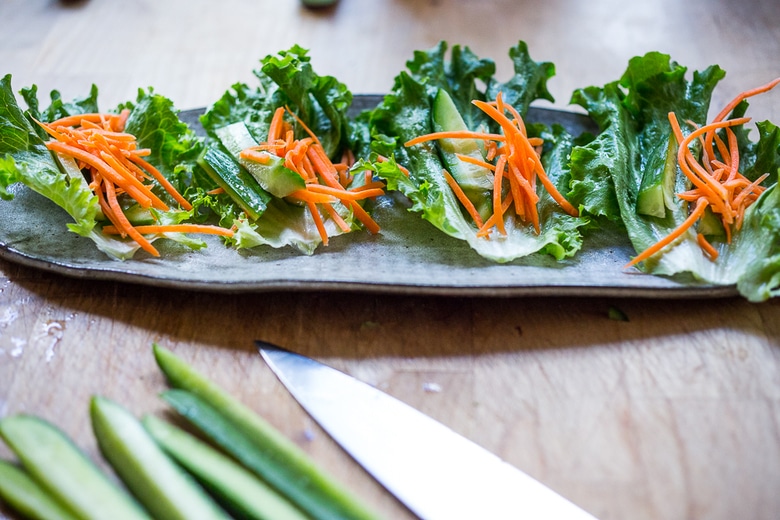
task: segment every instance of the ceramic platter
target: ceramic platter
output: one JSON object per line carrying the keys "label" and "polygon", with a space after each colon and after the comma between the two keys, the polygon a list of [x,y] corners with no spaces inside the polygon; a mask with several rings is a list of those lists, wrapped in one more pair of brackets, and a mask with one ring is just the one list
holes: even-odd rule
{"label": "ceramic platter", "polygon": [[[379,203],[373,214],[383,229],[376,237],[361,231],[334,238],[327,247],[320,247],[309,257],[289,248],[280,250],[264,247],[240,251],[224,247],[217,238],[207,237],[208,247],[198,251],[187,250],[170,242],[160,246],[161,258],[137,255],[137,259],[126,261],[113,260],[97,250],[92,241],[68,232],[65,227],[70,218],[51,202],[22,186],[14,186],[15,200],[0,202],[0,257],[8,261],[70,277],[131,283],[190,290],[224,292],[305,291],[326,290],[456,296],[611,296],[658,298],[684,298],[730,296],[737,294],[735,288],[700,284],[685,279],[656,277],[622,269],[634,252],[624,236],[601,233],[587,238],[585,248],[572,259],[559,262],[545,255],[536,255],[505,264],[498,264],[481,258],[464,242],[448,237],[398,203]],[[527,120],[562,124],[573,133],[594,129],[590,120],[581,114],[532,107]],[[381,97],[366,95],[355,97],[355,111],[375,105]],[[199,131],[198,116],[203,110],[181,112],[181,117]]]}

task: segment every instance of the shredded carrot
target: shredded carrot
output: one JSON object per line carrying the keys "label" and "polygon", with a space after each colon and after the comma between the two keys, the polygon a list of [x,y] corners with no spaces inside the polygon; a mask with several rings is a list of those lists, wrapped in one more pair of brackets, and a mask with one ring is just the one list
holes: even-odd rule
{"label": "shredded carrot", "polygon": [[270,124],[268,133],[267,142],[273,142],[281,138],[282,133],[282,129],[283,117],[285,111],[284,107],[278,107],[275,111]]}
{"label": "shredded carrot", "polygon": [[[478,236],[487,238],[494,227],[499,234],[506,235],[504,216],[509,207],[514,207],[515,216],[523,222],[533,226],[537,234],[541,232],[537,206],[540,198],[537,192],[537,181],[541,182],[544,188],[564,211],[573,216],[577,216],[578,212],[557,189],[547,176],[539,156],[543,140],[538,137],[528,137],[525,124],[519,112],[509,104],[505,103],[500,92],[494,101],[473,100],[474,104],[498,124],[502,130],[501,134],[468,130],[435,132],[416,137],[406,142],[405,146],[410,147],[429,141],[443,139],[475,139],[485,143],[485,159],[459,154],[455,155],[462,161],[477,165],[494,172],[493,197],[493,214],[482,224],[478,225]],[[467,213],[471,214],[472,210],[466,202],[460,201]]]}
{"label": "shredded carrot", "polygon": [[104,179],[103,183],[105,188],[107,205],[114,217],[116,223],[121,229],[123,236],[126,235],[133,239],[143,249],[155,257],[159,257],[159,253],[153,245],[136,230],[133,227],[123,212],[121,207],[117,199],[113,183]]}
{"label": "shredded carrot", "polygon": [[715,261],[719,255],[718,251],[714,247],[706,238],[702,233],[697,233],[697,242],[701,248],[704,253],[710,260]]}
{"label": "shredded carrot", "polygon": [[486,160],[481,160],[472,156],[464,155],[465,154],[455,153],[456,157],[462,161],[466,162],[494,171],[496,170],[496,166]]}
{"label": "shredded carrot", "polygon": [[335,222],[344,233],[350,232],[350,227],[342,217],[338,213],[334,207],[330,204],[322,204],[322,207],[324,207],[333,221]]}
{"label": "shredded carrot", "polygon": [[649,258],[678,238],[694,225],[699,218],[703,215],[705,210],[709,205],[707,199],[701,198],[697,203],[693,212],[688,216],[684,222],[679,225],[670,233],[635,257],[625,266],[626,268],[634,265]]}
{"label": "shredded carrot", "polygon": [[320,235],[322,240],[323,245],[328,246],[328,234],[321,216],[317,207],[314,202],[307,202],[307,205],[313,219]]}
{"label": "shredded carrot", "polygon": [[[495,168],[493,197],[494,219],[496,227],[500,233],[505,235],[506,231],[503,217],[504,211],[495,212],[495,208],[502,208],[501,202],[503,179],[506,163],[506,156],[502,155],[499,158]],[[510,190],[510,194],[514,200],[516,190]]]}
{"label": "shredded carrot", "polygon": [[499,134],[466,131],[449,131],[435,132],[423,135],[410,140],[405,143],[406,148],[412,146],[428,141],[443,139],[481,139],[497,141],[504,141],[505,137],[503,135]]}
{"label": "shredded carrot", "polygon": [[488,237],[492,228],[496,226],[498,221],[502,221],[503,215],[513,203],[513,194],[510,192],[502,203],[499,211],[495,211],[485,222],[481,229],[477,233],[477,237]]}
{"label": "shredded carrot", "polygon": [[[138,225],[134,227],[135,231],[141,234],[183,233],[190,233],[211,234],[230,237],[235,233],[232,230],[218,226],[205,225],[199,224],[185,224]],[[115,226],[104,226],[103,233],[110,234],[119,234],[122,232]]]}
{"label": "shredded carrot", "polygon": [[271,158],[267,152],[253,149],[245,149],[240,152],[240,157],[244,159],[248,159],[261,164],[266,165],[271,161]]}
{"label": "shredded carrot", "polygon": [[[766,190],[761,184],[770,174],[764,174],[752,182],[739,172],[740,160],[737,138],[732,128],[743,125],[751,120],[747,117],[725,119],[739,103],[749,97],[769,91],[780,83],[780,77],[762,86],[740,93],[720,111],[710,123],[701,126],[688,122],[695,129],[685,136],[675,114],[671,111],[668,116],[672,132],[678,144],[677,161],[680,170],[692,184],[692,188],[677,195],[680,200],[690,202],[697,201],[695,208],[682,224],[678,226],[666,237],[649,247],[631,260],[625,267],[630,267],[653,256],[695,225],[704,213],[704,209],[709,207],[714,215],[718,216],[725,232],[726,242],[730,244],[734,231],[740,231],[747,208]],[[714,262],[718,256],[718,251],[701,233],[697,233],[697,243],[705,255]],[[695,157],[690,145],[695,142],[701,143],[701,157]],[[725,132],[725,142],[718,134],[719,129]]]}
{"label": "shredded carrot", "polygon": [[[165,212],[170,209],[147,183],[154,179],[161,188],[186,211],[193,207],[175,188],[159,170],[142,158],[151,154],[151,150],[137,148],[136,136],[123,131],[130,112],[126,109],[118,114],[93,113],[68,116],[49,123],[36,122],[54,139],[45,143],[48,149],[55,153],[72,158],[82,170],[89,186],[95,193],[104,215],[112,224],[104,227],[104,232],[129,237],[152,256],[159,256],[159,252],[142,234],[173,232],[179,228],[168,226],[133,226],[125,215],[119,196],[129,196],[143,208],[155,208]],[[182,224],[190,232],[225,234],[233,231],[211,226],[193,226]]]}
{"label": "shredded carrot", "polygon": [[483,221],[475,207],[457,182],[446,169],[443,172],[444,177],[459,201],[463,204],[479,229],[483,226]]}
{"label": "shredded carrot", "polygon": [[[328,156],[319,139],[309,127],[288,107],[280,107],[275,111],[270,124],[267,141],[241,151],[241,158],[266,164],[269,159],[265,151],[271,151],[284,159],[285,166],[302,177],[306,186],[289,194],[287,198],[303,202],[310,213],[324,245],[328,245],[328,233],[322,216],[327,216],[345,233],[351,231],[351,227],[332,205],[338,202],[351,210],[354,216],[370,233],[377,233],[381,230],[376,223],[360,205],[359,201],[384,195],[384,184],[373,180],[368,171],[365,185],[347,189],[353,178],[349,170],[355,163],[355,158],[351,150],[343,150],[340,163],[334,163]],[[293,127],[283,118],[287,113],[308,137],[296,139]]]}

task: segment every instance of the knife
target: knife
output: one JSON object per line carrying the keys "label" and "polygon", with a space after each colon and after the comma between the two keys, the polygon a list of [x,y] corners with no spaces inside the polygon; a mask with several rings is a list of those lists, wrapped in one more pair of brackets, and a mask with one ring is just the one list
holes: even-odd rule
{"label": "knife", "polygon": [[552,490],[478,445],[408,405],[344,373],[301,355],[262,341],[256,341],[260,354],[281,382],[304,409],[337,443],[383,486],[415,514],[424,520],[481,519],[515,519],[596,520],[593,516]]}

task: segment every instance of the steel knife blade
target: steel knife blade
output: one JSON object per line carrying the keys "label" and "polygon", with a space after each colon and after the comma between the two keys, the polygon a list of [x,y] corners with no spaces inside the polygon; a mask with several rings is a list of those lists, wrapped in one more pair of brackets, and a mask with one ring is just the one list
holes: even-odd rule
{"label": "steel knife blade", "polygon": [[415,514],[424,520],[483,519],[515,519],[596,520],[593,516],[554,491],[478,445],[405,403],[349,375],[304,356],[262,341],[256,341],[257,347],[264,360],[299,404],[337,443],[383,486]]}

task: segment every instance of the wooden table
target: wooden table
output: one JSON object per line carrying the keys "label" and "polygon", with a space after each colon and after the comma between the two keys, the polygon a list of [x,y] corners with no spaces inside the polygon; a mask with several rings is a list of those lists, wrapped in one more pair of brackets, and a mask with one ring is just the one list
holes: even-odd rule
{"label": "wooden table", "polygon": [[[155,395],[166,387],[150,355],[153,341],[172,349],[270,420],[338,478],[390,518],[408,518],[406,510],[356,466],[295,404],[253,350],[252,340],[260,337],[327,361],[402,398],[503,457],[603,519],[772,519],[780,514],[780,308],[775,301],[754,305],[739,298],[696,301],[595,298],[460,298],[305,292],[225,295],[71,279],[0,261],[0,415],[29,411],[55,422],[98,460],[86,407],[90,395],[101,394],[120,401],[138,415],[165,409]],[[632,56],[659,49],[694,71],[717,62],[729,73],[716,92],[714,105],[721,105],[741,90],[765,83],[780,73],[780,5],[773,0],[715,1],[580,2],[572,0],[538,2],[429,0],[341,1],[334,9],[307,11],[296,2],[176,0],[159,2],[0,0],[0,73],[12,73],[16,88],[36,83],[44,94],[55,87],[67,98],[82,95],[95,82],[104,108],[134,97],[138,87],[152,86],[184,109],[208,105],[235,81],[250,81],[260,58],[297,43],[310,49],[316,71],[337,76],[356,93],[385,93],[414,50],[429,48],[441,39],[470,46],[478,55],[496,60],[500,77],[509,75],[508,48],[521,39],[528,42],[533,59],[555,62],[558,75],[549,83],[558,108],[566,108],[572,89],[618,79]],[[751,111],[759,119],[780,120],[778,93],[753,101]],[[607,312],[612,305],[626,313],[628,321],[610,320]],[[428,383],[438,384],[439,392],[425,391]]]}

